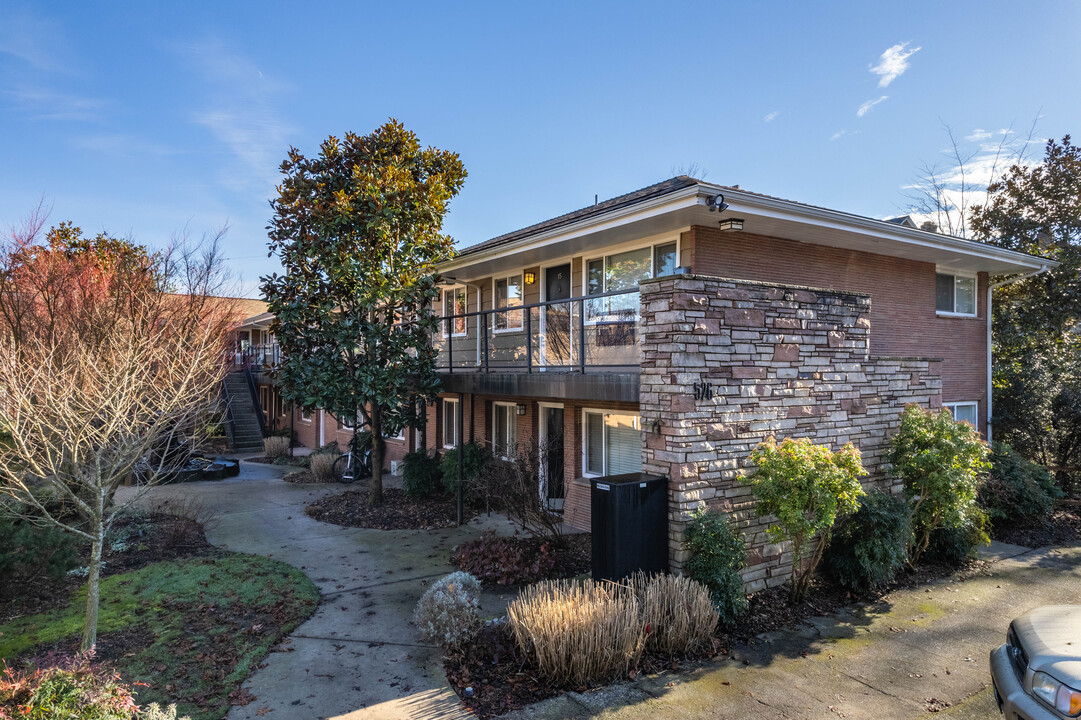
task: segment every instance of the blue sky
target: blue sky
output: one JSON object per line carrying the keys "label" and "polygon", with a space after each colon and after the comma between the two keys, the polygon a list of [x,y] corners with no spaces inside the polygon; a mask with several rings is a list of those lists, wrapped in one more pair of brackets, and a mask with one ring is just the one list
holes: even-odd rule
{"label": "blue sky", "polygon": [[54,222],[71,220],[89,232],[104,230],[154,246],[185,230],[195,237],[229,223],[226,242],[245,294],[255,296],[259,276],[278,268],[265,254],[265,232],[279,164],[291,144],[310,154],[328,134],[370,131],[392,115],[418,134],[423,143],[459,152],[470,174],[453,206],[444,227],[463,245],[475,242],[663,179],[693,163],[715,182],[876,217],[898,214],[906,207],[906,190],[923,162],[950,169],[944,123],[953,128],[965,151],[978,153],[1011,126],[1015,145],[1039,114],[1037,138],[1081,132],[1081,2],[789,2],[686,4],[644,3],[174,3],[16,3],[0,0],[0,229],[19,222],[44,196]]}

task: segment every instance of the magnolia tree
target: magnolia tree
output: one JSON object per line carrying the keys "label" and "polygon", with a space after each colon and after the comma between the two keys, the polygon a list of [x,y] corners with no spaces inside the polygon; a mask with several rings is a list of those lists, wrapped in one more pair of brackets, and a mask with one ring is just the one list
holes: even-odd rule
{"label": "magnolia tree", "polygon": [[269,233],[271,254],[277,253],[286,274],[263,277],[262,291],[275,318],[273,329],[284,355],[278,370],[283,396],[304,409],[322,408],[354,428],[354,447],[361,428],[371,430],[373,475],[369,495],[371,505],[381,502],[385,437],[395,435],[414,418],[419,401],[433,398],[439,386],[430,339],[438,321],[429,310],[438,295],[436,265],[453,257],[453,239],[440,231],[449,200],[460,192],[466,173],[457,154],[420,146],[416,136],[392,119],[371,134],[327,138],[316,158],[307,158],[293,148],[281,168],[283,176]]}
{"label": "magnolia tree", "polygon": [[[184,462],[184,457],[163,451],[180,438],[192,439],[214,406],[224,367],[221,360],[233,314],[231,304],[215,297],[224,282],[216,240],[197,251],[176,248],[153,254],[141,246],[104,235],[84,239],[79,228],[66,224],[51,229],[40,243],[35,227],[12,238],[0,254],[0,418],[6,436],[0,446],[0,493],[7,497],[0,507],[40,525],[54,525],[86,541],[90,547],[87,602],[82,647],[88,650],[96,641],[102,557],[106,534],[119,515],[165,474],[164,463]],[[121,503],[115,498],[118,486],[137,478],[142,483]]]}

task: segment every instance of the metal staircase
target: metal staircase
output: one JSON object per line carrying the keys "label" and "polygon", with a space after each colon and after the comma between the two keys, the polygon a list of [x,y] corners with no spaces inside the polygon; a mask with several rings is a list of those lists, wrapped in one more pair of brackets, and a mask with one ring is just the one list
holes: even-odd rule
{"label": "metal staircase", "polygon": [[238,369],[227,374],[223,382],[223,399],[227,403],[231,445],[233,452],[240,453],[258,452],[263,450],[263,440],[261,410],[257,405],[246,370]]}

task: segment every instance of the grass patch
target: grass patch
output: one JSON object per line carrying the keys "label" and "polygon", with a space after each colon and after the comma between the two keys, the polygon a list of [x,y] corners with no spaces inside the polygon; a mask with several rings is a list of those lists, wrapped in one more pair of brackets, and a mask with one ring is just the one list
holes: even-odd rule
{"label": "grass patch", "polygon": [[[147,683],[138,693],[139,704],[178,702],[180,713],[196,720],[216,720],[224,717],[230,705],[229,696],[279,640],[313,613],[320,599],[318,590],[300,570],[262,556],[234,554],[216,557],[194,557],[153,564],[102,579],[99,625],[99,650],[127,682]],[[54,650],[63,652],[77,649],[87,594],[85,587],[73,593],[66,607],[15,619],[0,625],[0,658],[14,665]],[[118,646],[114,651],[109,646],[113,638]]]}

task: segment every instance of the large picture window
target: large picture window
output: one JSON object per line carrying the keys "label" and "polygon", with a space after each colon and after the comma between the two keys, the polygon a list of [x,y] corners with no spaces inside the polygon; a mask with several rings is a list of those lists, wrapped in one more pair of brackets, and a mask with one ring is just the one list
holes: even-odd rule
{"label": "large picture window", "polygon": [[464,286],[445,290],[443,295],[444,337],[451,333],[456,336],[461,336],[467,334],[467,317],[453,317],[464,315],[467,311],[467,295]]}
{"label": "large picture window", "polygon": [[639,416],[630,414],[620,414],[586,410],[584,414],[583,431],[583,474],[587,476],[602,476],[641,472],[642,468],[642,441]]}
{"label": "large picture window", "polygon": [[[642,280],[675,273],[677,245],[675,241],[626,251],[586,261],[586,296],[618,291],[636,289]],[[632,294],[627,294],[587,301],[586,306],[587,320],[614,320],[636,318],[639,306],[639,298]]]}
{"label": "large picture window", "polygon": [[516,405],[505,403],[493,403],[493,455],[508,460],[515,458],[517,448],[516,417]]}
{"label": "large picture window", "polygon": [[[494,299],[495,309],[499,309],[520,307],[523,303],[522,286],[522,276],[519,274],[494,280]],[[523,322],[522,310],[506,310],[493,314],[493,328],[496,331],[517,330],[522,328]]]}
{"label": "large picture window", "polygon": [[945,314],[976,316],[976,287],[977,283],[975,277],[942,273],[936,273],[936,312]]}
{"label": "large picture window", "polygon": [[452,448],[457,447],[459,439],[458,416],[458,399],[443,399],[442,404],[443,409],[442,426],[443,448]]}

